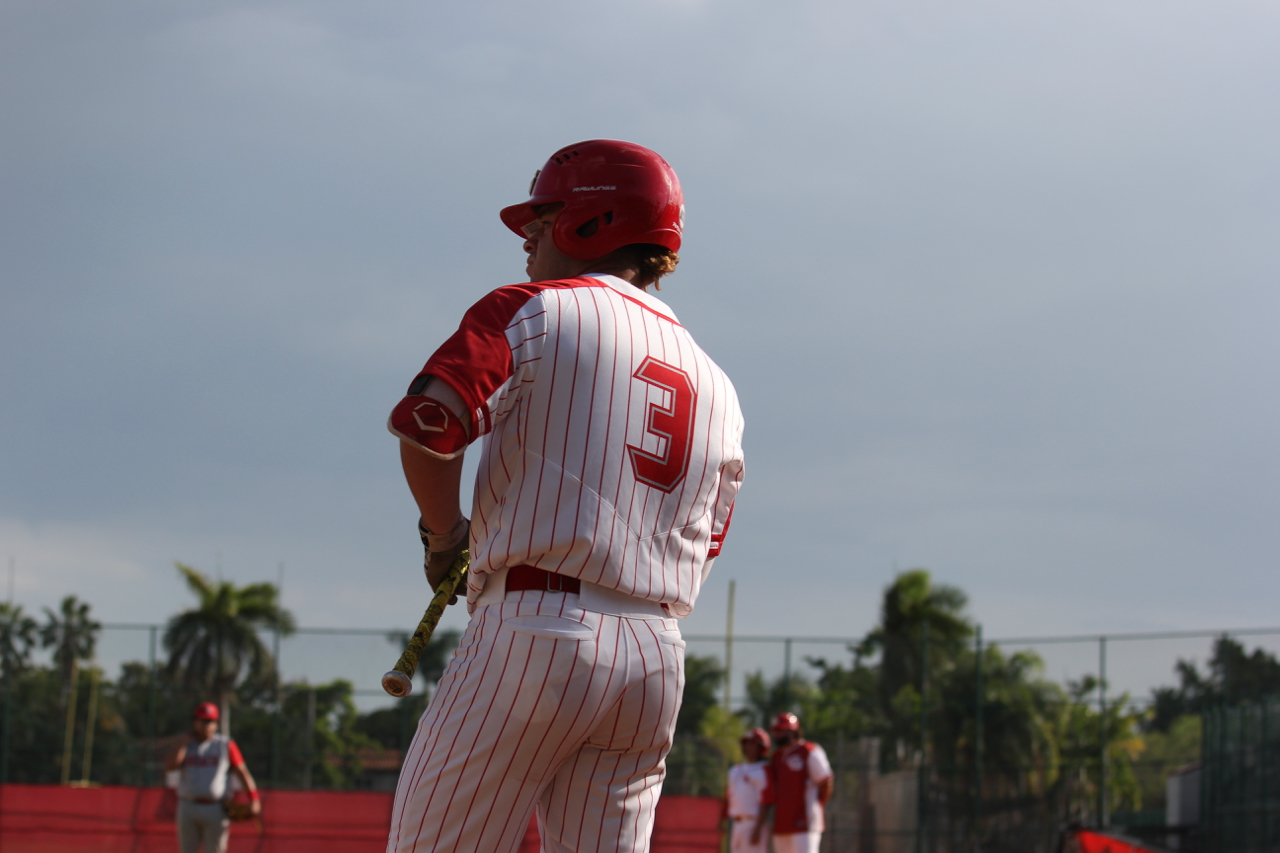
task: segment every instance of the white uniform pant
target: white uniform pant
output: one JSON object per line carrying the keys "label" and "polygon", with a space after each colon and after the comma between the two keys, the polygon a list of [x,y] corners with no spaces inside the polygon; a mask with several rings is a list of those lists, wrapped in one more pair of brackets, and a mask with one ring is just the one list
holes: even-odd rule
{"label": "white uniform pant", "polygon": [[751,841],[751,833],[756,821],[756,818],[732,819],[732,824],[730,840],[730,853],[767,853],[769,830],[767,823],[761,830],[758,842],[754,844]]}
{"label": "white uniform pant", "polygon": [[646,853],[683,687],[684,655],[677,620],[670,618],[627,618],[583,610],[574,594],[528,591],[507,593],[503,601],[478,607],[420,722],[403,764],[394,803],[388,853],[508,853],[517,849],[536,808],[544,853],[586,850]]}
{"label": "white uniform pant", "polygon": [[179,798],[176,819],[179,849],[180,853],[197,853],[203,844],[203,853],[226,853],[230,822],[221,803],[203,804]]}
{"label": "white uniform pant", "polygon": [[773,836],[774,849],[775,853],[819,853],[821,832],[807,832],[805,833],[793,833]]}

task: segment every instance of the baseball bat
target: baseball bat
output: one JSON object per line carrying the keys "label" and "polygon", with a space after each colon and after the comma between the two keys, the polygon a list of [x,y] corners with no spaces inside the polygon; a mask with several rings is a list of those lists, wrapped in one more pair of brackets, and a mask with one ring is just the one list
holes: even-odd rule
{"label": "baseball bat", "polygon": [[469,550],[463,550],[455,560],[440,583],[418,626],[393,669],[384,674],[381,681],[383,689],[393,697],[402,698],[410,694],[414,675],[421,655],[428,643],[450,599],[464,582],[469,566]]}

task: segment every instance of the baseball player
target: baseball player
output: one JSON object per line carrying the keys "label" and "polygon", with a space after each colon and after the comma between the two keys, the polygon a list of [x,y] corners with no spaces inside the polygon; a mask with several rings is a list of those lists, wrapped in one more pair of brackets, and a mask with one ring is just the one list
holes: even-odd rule
{"label": "baseball player", "polygon": [[743,735],[740,742],[745,761],[730,768],[725,796],[725,814],[729,823],[731,853],[766,853],[767,844],[764,829],[768,803],[772,801],[767,758],[770,746],[769,734],[760,728],[755,728]]}
{"label": "baseball player", "polygon": [[219,715],[218,707],[210,702],[196,706],[193,714],[192,739],[178,748],[165,762],[166,771],[179,771],[177,829],[180,853],[197,853],[203,844],[204,853],[224,853],[227,847],[230,822],[223,803],[228,797],[228,772],[234,773],[250,797],[252,815],[261,814],[260,794],[235,741],[217,734]]}
{"label": "baseball player", "polygon": [[[429,359],[390,416],[389,429],[399,437],[403,470],[420,513],[428,580],[434,588],[462,547],[471,548],[467,598],[471,619],[407,750],[395,798],[388,851],[515,851],[536,808],[544,851],[646,851],[683,687],[683,648],[678,619],[689,614],[726,533],[743,474],[742,419],[734,387],[649,287],[675,268],[683,223],[683,197],[675,172],[655,151],[627,142],[593,139],[557,151],[535,177],[528,201],[502,209],[501,220],[524,241],[528,283],[499,287],[466,311],[459,328]],[[459,510],[458,494],[464,449],[483,436],[470,520]]]}
{"label": "baseball player", "polygon": [[821,836],[824,826],[824,808],[832,793],[833,775],[827,756],[821,746],[803,739],[799,722],[795,714],[783,712],[777,715],[770,726],[776,748],[770,760],[770,769],[774,809],[773,838],[775,853],[818,853]]}

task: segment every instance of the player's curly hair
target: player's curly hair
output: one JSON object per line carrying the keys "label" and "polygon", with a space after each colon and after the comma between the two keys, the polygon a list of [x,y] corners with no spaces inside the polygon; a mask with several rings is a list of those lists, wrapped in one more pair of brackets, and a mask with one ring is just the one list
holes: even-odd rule
{"label": "player's curly hair", "polygon": [[[614,251],[612,255],[638,268],[639,272],[638,284],[642,286],[654,285],[656,289],[661,290],[660,279],[674,271],[679,261],[678,253],[658,244],[637,243],[624,246]],[[595,217],[580,226],[576,231],[578,235],[585,238],[594,235],[599,227],[599,217]],[[534,208],[536,215],[541,215],[540,210],[548,210],[553,205],[542,205]]]}
{"label": "player's curly hair", "polygon": [[660,279],[674,272],[679,262],[679,254],[658,244],[630,244],[619,251],[629,251],[633,261],[639,270],[639,283],[643,285],[653,284],[657,290],[661,290]]}

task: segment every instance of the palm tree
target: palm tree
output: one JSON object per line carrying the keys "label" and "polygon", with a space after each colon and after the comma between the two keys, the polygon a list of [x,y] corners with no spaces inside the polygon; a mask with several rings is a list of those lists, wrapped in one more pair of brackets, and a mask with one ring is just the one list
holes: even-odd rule
{"label": "palm tree", "polygon": [[277,586],[268,582],[238,587],[232,582],[212,581],[200,571],[179,562],[174,564],[200,602],[196,608],[179,613],[169,620],[163,639],[169,658],[165,673],[170,677],[178,677],[184,687],[205,691],[218,696],[222,711],[224,732],[230,731],[230,695],[245,674],[250,679],[270,679],[275,677],[275,660],[257,632],[262,629],[279,631],[286,636],[295,629],[294,616],[279,606]]}
{"label": "palm tree", "polygon": [[68,690],[75,676],[78,661],[92,658],[96,645],[97,634],[101,629],[101,624],[89,616],[90,604],[78,601],[75,595],[68,595],[61,602],[58,614],[45,607],[46,623],[40,629],[41,647],[54,649],[54,662]]}
{"label": "palm tree", "polygon": [[[928,570],[917,568],[900,573],[884,591],[880,622],[853,651],[861,658],[880,652],[878,689],[881,709],[899,741],[919,740],[917,720],[922,680],[922,661],[926,661],[930,682],[936,681],[953,666],[974,629],[963,612],[968,598],[959,588],[944,585],[933,585]],[[921,654],[922,628],[928,625],[928,656]]]}
{"label": "palm tree", "polygon": [[38,627],[35,621],[24,613],[21,606],[6,602],[0,604],[0,670],[6,682],[12,676],[22,673],[30,663],[30,653],[38,639]]}

